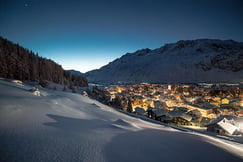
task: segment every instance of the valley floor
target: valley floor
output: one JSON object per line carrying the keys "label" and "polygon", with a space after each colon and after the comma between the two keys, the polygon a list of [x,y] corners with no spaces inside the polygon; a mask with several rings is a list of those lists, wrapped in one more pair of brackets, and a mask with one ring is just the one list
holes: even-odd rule
{"label": "valley floor", "polygon": [[124,114],[87,97],[76,94],[50,90],[40,88],[40,92],[41,96],[35,96],[29,91],[32,87],[26,84],[21,85],[0,79],[0,162],[23,161],[27,162],[30,161],[51,161],[100,161],[117,161],[188,161],[243,161],[243,144],[228,141],[197,133],[182,131],[150,122]]}

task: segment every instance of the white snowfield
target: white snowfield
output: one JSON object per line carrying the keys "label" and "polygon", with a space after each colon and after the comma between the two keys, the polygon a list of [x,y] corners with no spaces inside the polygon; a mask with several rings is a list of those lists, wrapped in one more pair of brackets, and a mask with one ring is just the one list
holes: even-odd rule
{"label": "white snowfield", "polygon": [[41,96],[35,96],[28,90],[32,87],[25,84],[21,85],[6,81],[0,79],[0,162],[9,162],[14,161],[27,162],[31,161],[36,162],[42,161],[52,162],[61,161],[66,162],[75,161],[100,162],[104,161],[111,162],[133,162],[138,161],[142,162],[165,161],[177,162],[204,161],[225,161],[229,162],[243,161],[243,148],[242,144],[224,140],[209,136],[191,132],[177,130],[172,128],[153,123],[127,115],[82,95],[43,89],[39,89]]}

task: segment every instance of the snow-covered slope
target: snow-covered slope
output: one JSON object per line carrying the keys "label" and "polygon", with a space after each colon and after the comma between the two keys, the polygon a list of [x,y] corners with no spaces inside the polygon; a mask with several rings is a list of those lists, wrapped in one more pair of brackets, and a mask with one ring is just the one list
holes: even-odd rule
{"label": "snow-covered slope", "polygon": [[178,41],[177,43],[169,44],[155,50],[145,49],[137,51],[134,53],[129,53],[99,69],[86,73],[89,82],[106,83],[126,82],[130,83],[145,82],[163,83],[170,82],[181,83],[190,82],[188,83],[197,82],[238,82],[243,81],[243,43],[236,42],[231,40],[221,41],[223,40],[205,39],[197,39],[199,40]]}
{"label": "snow-covered slope", "polygon": [[209,161],[243,161],[243,149],[242,144],[226,141],[212,137],[195,133],[176,130],[172,128],[159,125],[126,115],[89,98],[76,94],[40,89],[41,96],[34,96],[29,90],[31,87],[27,85],[20,85],[0,79],[0,161],[5,162],[17,161],[26,162],[31,161],[35,162],[42,161],[89,161],[109,161],[113,162],[136,161]]}

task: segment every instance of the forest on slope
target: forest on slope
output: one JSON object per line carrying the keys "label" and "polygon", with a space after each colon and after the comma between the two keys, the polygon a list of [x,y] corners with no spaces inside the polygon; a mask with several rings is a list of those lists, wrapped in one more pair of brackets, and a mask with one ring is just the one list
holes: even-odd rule
{"label": "forest on slope", "polygon": [[74,75],[69,72],[64,70],[61,65],[59,65],[52,60],[41,57],[31,51],[0,36],[0,77],[20,80],[25,81],[37,81],[41,83],[48,81],[72,87],[73,86],[77,86],[84,87],[88,85],[87,79],[85,77]]}

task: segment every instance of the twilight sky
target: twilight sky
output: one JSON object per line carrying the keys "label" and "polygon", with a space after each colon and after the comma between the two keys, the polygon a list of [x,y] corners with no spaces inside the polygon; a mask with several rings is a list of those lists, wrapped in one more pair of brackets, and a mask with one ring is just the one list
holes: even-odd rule
{"label": "twilight sky", "polygon": [[33,51],[44,57],[52,59],[63,66],[64,69],[75,69],[84,72],[101,67],[128,52],[133,52],[142,48],[156,48],[160,47],[166,43],[172,43],[181,40],[204,38],[231,39],[238,41],[243,41],[243,0],[0,0],[0,35]]}

